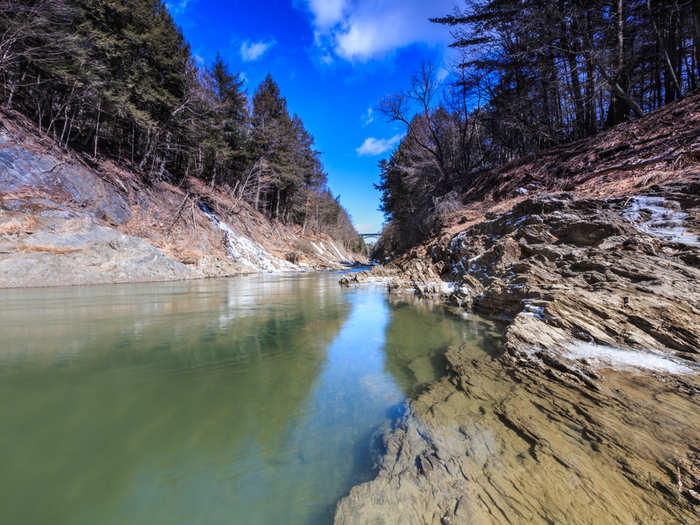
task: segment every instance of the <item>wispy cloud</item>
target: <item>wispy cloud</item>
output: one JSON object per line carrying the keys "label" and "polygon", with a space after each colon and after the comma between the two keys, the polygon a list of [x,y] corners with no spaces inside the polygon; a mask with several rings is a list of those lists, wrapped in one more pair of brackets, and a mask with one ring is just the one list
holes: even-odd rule
{"label": "wispy cloud", "polygon": [[395,50],[415,43],[438,44],[448,44],[452,38],[446,28],[430,23],[428,19],[451,13],[454,9],[455,0],[384,0],[379,7],[376,0],[306,0],[306,5],[313,18],[316,46],[325,54],[329,52],[343,59],[361,62],[381,57]]}
{"label": "wispy cloud", "polygon": [[391,150],[399,143],[403,136],[399,134],[387,139],[379,139],[372,137],[366,138],[363,143],[356,151],[359,156],[377,156]]}
{"label": "wispy cloud", "polygon": [[171,14],[181,14],[187,7],[190,0],[179,0],[175,1],[170,1],[166,2],[166,7]]}
{"label": "wispy cloud", "polygon": [[367,111],[362,117],[363,127],[365,127],[372,123],[375,119],[374,115],[374,111],[372,107],[369,107]]}
{"label": "wispy cloud", "polygon": [[241,45],[240,50],[241,58],[245,61],[255,61],[259,59],[272,47],[277,43],[273,40],[269,41],[260,41],[254,42],[246,39]]}
{"label": "wispy cloud", "polygon": [[444,67],[441,67],[437,72],[437,82],[442,83],[450,74],[449,70]]}

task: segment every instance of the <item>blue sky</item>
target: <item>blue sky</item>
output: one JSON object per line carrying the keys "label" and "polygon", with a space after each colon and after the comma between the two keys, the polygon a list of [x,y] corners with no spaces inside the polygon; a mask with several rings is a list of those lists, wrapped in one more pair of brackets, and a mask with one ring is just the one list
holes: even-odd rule
{"label": "blue sky", "polygon": [[431,60],[445,72],[449,67],[447,44],[452,40],[446,28],[428,23],[428,17],[445,15],[454,9],[455,0],[239,0],[224,2],[209,0],[169,0],[168,7],[190,44],[194,55],[202,63],[211,64],[218,50],[233,70],[245,74],[249,96],[268,73],[275,79],[288,103],[289,111],[299,115],[315,138],[334,194],[340,194],[342,203],[349,211],[358,230],[365,232],[378,232],[384,219],[378,209],[379,195],[372,185],[378,182],[378,161],[387,156],[404,131],[400,126],[386,122],[374,108],[384,96],[405,89],[422,60]]}

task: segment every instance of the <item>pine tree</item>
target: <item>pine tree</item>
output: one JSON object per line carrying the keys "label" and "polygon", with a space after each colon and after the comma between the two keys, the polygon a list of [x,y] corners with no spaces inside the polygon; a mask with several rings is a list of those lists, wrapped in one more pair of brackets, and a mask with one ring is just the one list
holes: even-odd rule
{"label": "pine tree", "polygon": [[268,76],[256,90],[251,106],[240,74],[233,73],[220,55],[209,68],[197,67],[188,45],[161,0],[0,0],[0,104],[31,117],[43,132],[51,134],[62,147],[73,147],[93,157],[109,156],[140,172],[147,181],[164,178],[178,183],[192,175],[224,189],[239,203],[247,202],[275,219],[297,223],[318,232],[325,227],[354,243],[358,240],[347,214],[326,187],[326,177],[312,137],[298,116],[290,116],[277,84]]}

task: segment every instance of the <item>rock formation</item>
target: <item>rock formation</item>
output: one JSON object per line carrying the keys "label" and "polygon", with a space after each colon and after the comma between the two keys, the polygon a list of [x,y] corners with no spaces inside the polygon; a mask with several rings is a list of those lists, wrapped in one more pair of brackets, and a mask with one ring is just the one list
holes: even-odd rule
{"label": "rock formation", "polygon": [[[694,523],[700,502],[700,188],[700,175],[692,162],[683,169],[670,162],[662,175],[635,172],[633,185],[621,175],[593,190],[590,177],[568,188],[533,186],[507,201],[475,201],[462,212],[466,218],[431,241],[386,266],[344,278],[344,286],[373,280],[387,282],[390,290],[440,298],[451,307],[504,320],[503,348],[496,356],[463,346],[448,350],[446,376],[411,402],[407,415],[376,434],[377,477],[355,488],[337,506],[335,523],[343,524],[650,523]],[[686,148],[696,152],[697,133],[690,133]]]}

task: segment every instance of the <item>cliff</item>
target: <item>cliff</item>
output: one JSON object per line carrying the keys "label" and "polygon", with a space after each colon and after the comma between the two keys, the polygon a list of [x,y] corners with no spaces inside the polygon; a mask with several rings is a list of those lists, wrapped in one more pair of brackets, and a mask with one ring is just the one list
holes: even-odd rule
{"label": "cliff", "polygon": [[0,128],[0,287],[63,285],[150,281],[218,277],[254,272],[305,271],[345,267],[366,260],[362,254],[353,253],[333,238],[271,220],[245,203],[237,201],[223,186],[212,187],[195,178],[187,178],[177,185],[165,181],[147,182],[135,172],[104,159],[93,159],[63,150],[16,116],[12,120],[5,115]]}

